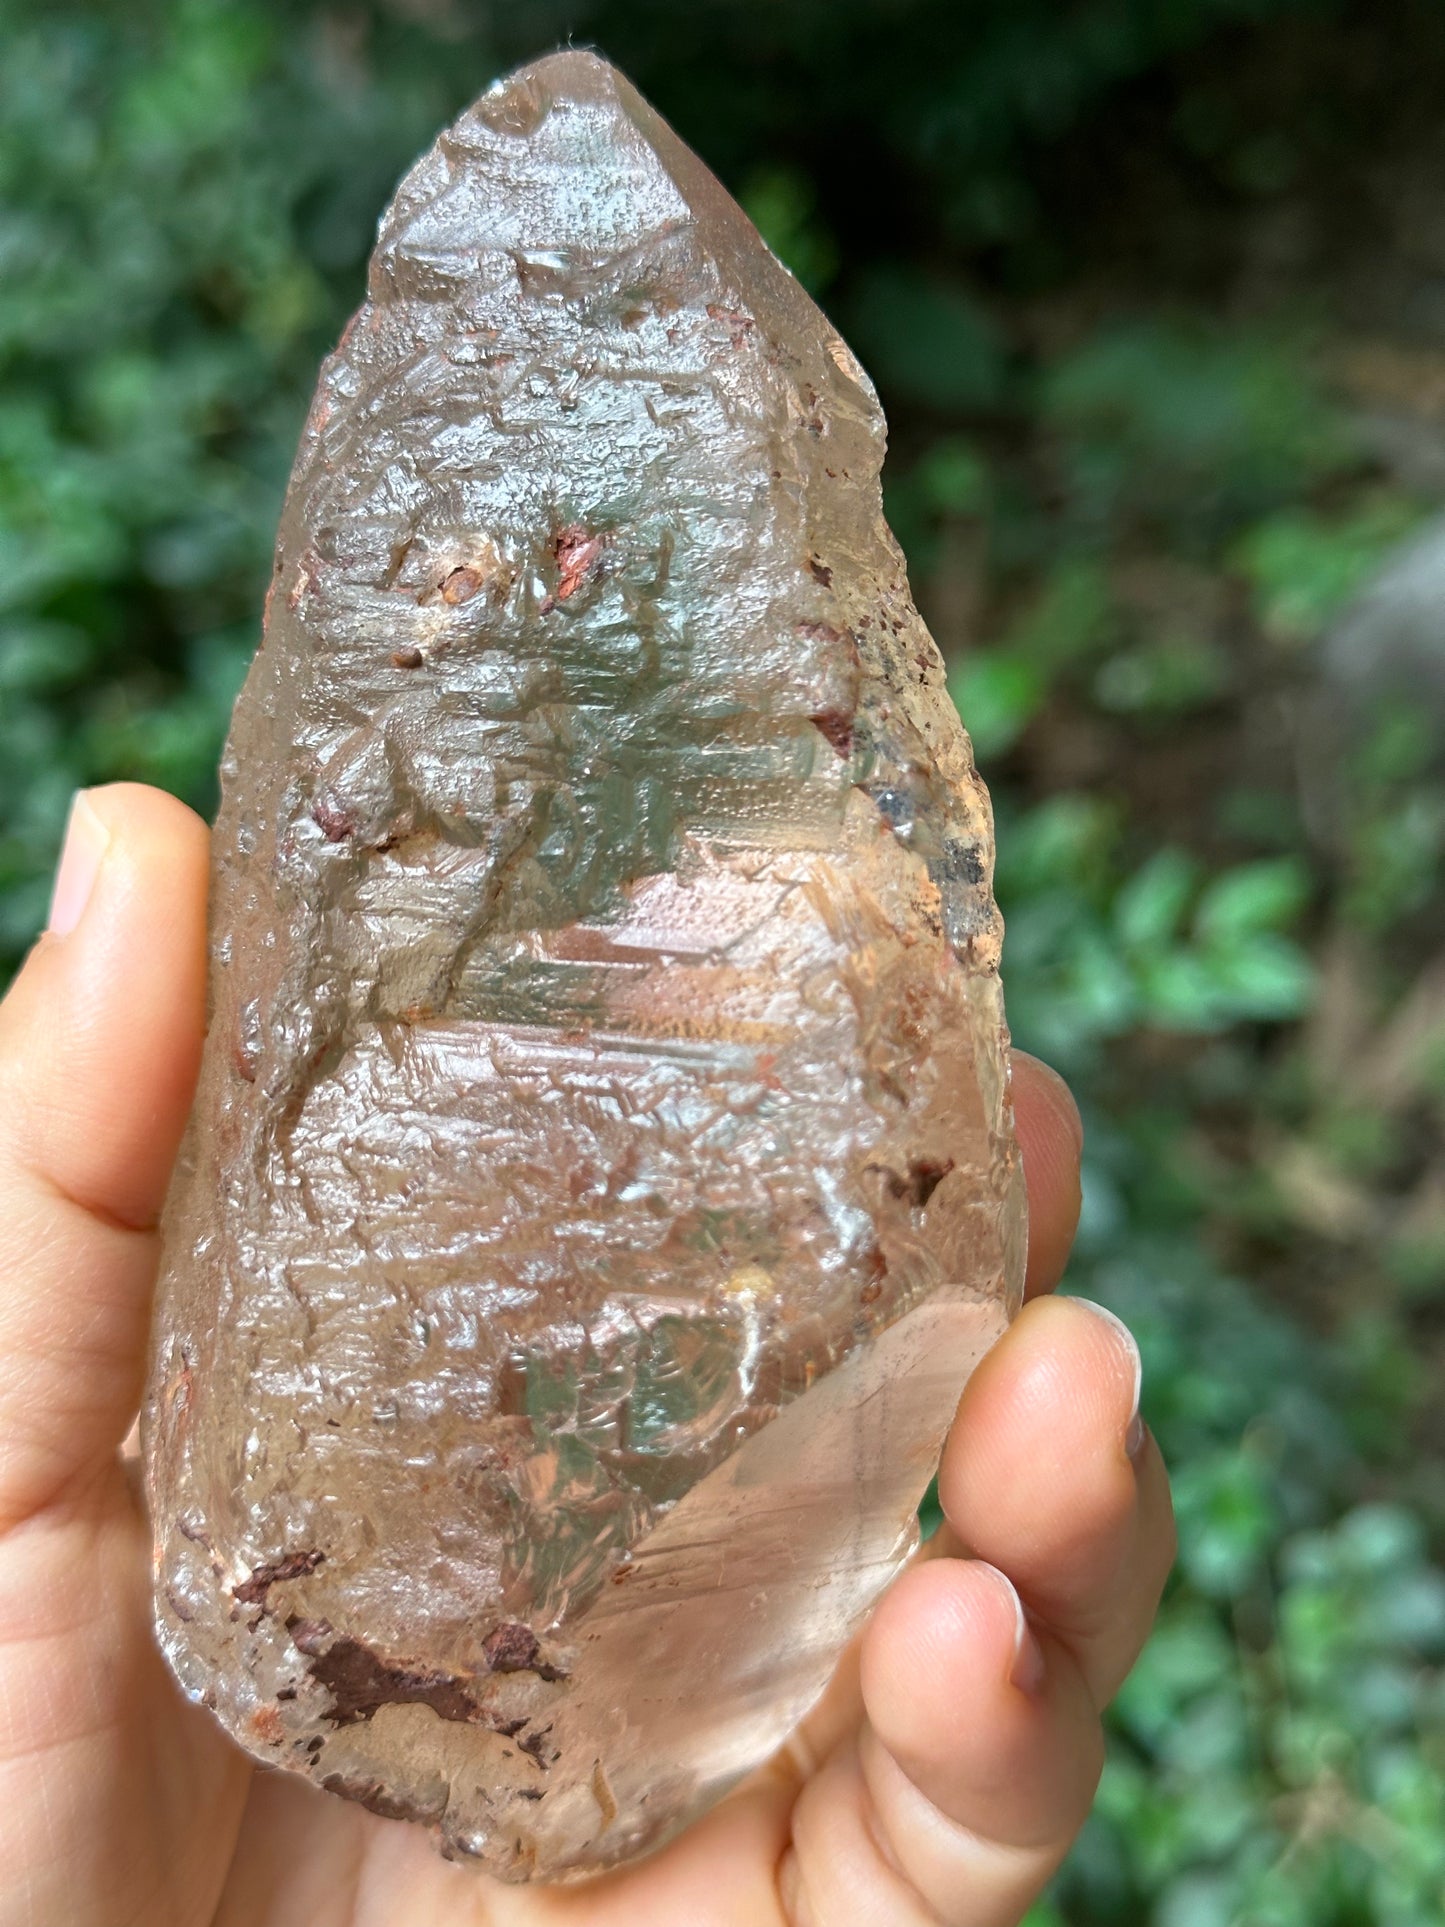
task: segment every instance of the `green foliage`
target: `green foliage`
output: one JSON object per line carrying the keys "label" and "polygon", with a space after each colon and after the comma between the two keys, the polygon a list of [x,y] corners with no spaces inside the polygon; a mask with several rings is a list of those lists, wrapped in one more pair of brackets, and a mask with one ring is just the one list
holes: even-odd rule
{"label": "green foliage", "polygon": [[836,244],[818,218],[813,185],[803,173],[783,165],[755,169],[739,190],[739,200],[768,244],[812,294],[818,297],[834,278],[839,264]]}
{"label": "green foliage", "polygon": [[1297,862],[1260,860],[1221,871],[1205,883],[1199,866],[1177,847],[1159,848],[1131,872],[1118,866],[1116,825],[1108,809],[1079,796],[1061,795],[1004,829],[1009,855],[1000,868],[999,889],[1007,920],[1011,967],[1010,1014],[1017,1036],[1064,1065],[1086,1068],[1106,1041],[1147,1027],[1176,1032],[1215,1032],[1243,1020],[1266,1022],[1297,1017],[1308,1008],[1313,981],[1309,958],[1288,933],[1309,890],[1308,876]]}
{"label": "green foliage", "polygon": [[[1099,1814],[1031,1927],[1421,1927],[1445,1914],[1445,1611],[1438,1437],[1425,1424],[1445,1266],[1438,1172],[1445,1090],[1445,998],[1430,975],[1445,838],[1438,715],[1389,692],[1360,709],[1339,756],[1354,806],[1337,831],[1314,828],[1279,714],[1306,714],[1324,673],[1319,638],[1426,504],[1378,459],[1334,384],[1329,300],[1311,286],[1274,310],[1217,299],[1202,278],[1221,204],[1241,230],[1323,169],[1321,229],[1336,226],[1331,142],[1354,139],[1342,171],[1353,180],[1440,37],[1410,0],[1371,10],[1332,0],[695,0],[394,1],[140,0],[132,7],[7,0],[0,74],[0,973],[35,932],[71,787],[123,775],[161,782],[208,809],[227,710],[256,637],[279,497],[319,358],[358,299],[373,219],[408,159],[500,66],[570,33],[619,57],[738,189],[771,244],[827,303],[877,379],[895,431],[886,496],[996,798],[1009,1012],[1016,1036],[1076,1078],[1090,1129],[1077,1287],[1117,1307],[1142,1335],[1146,1413],[1176,1471],[1182,1554],[1157,1638],[1117,1705]],[[1171,210],[1152,261],[1189,260],[1176,280],[1132,268],[1157,193]],[[1302,109],[1289,78],[1319,53]],[[1323,57],[1363,32],[1370,58]],[[1122,181],[1129,249],[1110,225]]]}
{"label": "green foliage", "polygon": [[[119,776],[158,781],[208,808],[224,719],[254,642],[278,499],[318,355],[334,334],[380,203],[397,169],[453,105],[454,76],[411,74],[365,84],[294,57],[273,10],[182,1],[131,16],[79,9],[17,9],[0,71],[0,639],[0,962],[14,954],[41,919],[47,874],[70,789]],[[305,51],[319,57],[318,23]]]}
{"label": "green foliage", "polygon": [[1414,504],[1388,495],[1376,500],[1365,500],[1350,516],[1331,518],[1307,510],[1285,509],[1254,524],[1237,547],[1236,563],[1251,585],[1258,620],[1267,634],[1289,644],[1315,640],[1419,518]]}
{"label": "green foliage", "polygon": [[1115,1706],[1110,1754],[1096,1816],[1060,1887],[1065,1919],[1189,1922],[1211,1927],[1266,1921],[1317,1927],[1437,1919],[1445,1872],[1445,1673],[1445,1577],[1432,1563],[1419,1521],[1402,1507],[1367,1503],[1334,1510],[1351,1481],[1352,1455],[1336,1416],[1341,1400],[1367,1411],[1376,1397],[1366,1372],[1304,1338],[1197,1257],[1181,1262],[1177,1244],[1130,1244],[1086,1256],[1081,1283],[1125,1312],[1141,1336],[1151,1422],[1176,1471],[1181,1563],[1158,1632]]}
{"label": "green foliage", "polygon": [[1422,910],[1438,893],[1445,862],[1445,787],[1437,755],[1438,719],[1428,703],[1413,702],[1402,692],[1390,691],[1373,703],[1368,728],[1358,739],[1343,771],[1354,808],[1345,830],[1349,885],[1346,901],[1351,918],[1378,933]]}
{"label": "green foliage", "polygon": [[881,263],[859,278],[849,309],[850,330],[862,356],[884,384],[905,399],[938,409],[974,410],[988,407],[1001,400],[1007,383],[1007,353],[999,330],[963,289],[901,264]]}
{"label": "green foliage", "polygon": [[1025,656],[1000,649],[960,658],[949,676],[949,690],[962,715],[966,713],[976,754],[983,763],[1011,747],[1039,710],[1047,692],[1047,684],[1039,667]]}
{"label": "green foliage", "polygon": [[1188,633],[1172,634],[1168,631],[1112,652],[1100,665],[1093,684],[1093,697],[1102,709],[1120,715],[1167,720],[1187,715],[1227,692],[1230,673],[1229,659],[1217,643]]}
{"label": "green foliage", "polygon": [[1349,440],[1301,368],[1300,344],[1218,327],[1202,320],[1149,319],[1103,327],[1045,372],[1039,401],[1043,419],[1065,435],[1070,482],[1082,508],[1097,516],[1127,502],[1141,513],[1170,515],[1198,534],[1211,535],[1217,518],[1240,516],[1290,496],[1350,464]]}

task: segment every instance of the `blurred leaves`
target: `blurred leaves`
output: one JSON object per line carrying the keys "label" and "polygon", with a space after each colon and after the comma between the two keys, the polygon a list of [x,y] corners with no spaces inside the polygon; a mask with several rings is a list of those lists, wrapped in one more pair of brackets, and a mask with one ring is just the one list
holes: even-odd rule
{"label": "blurred leaves", "polygon": [[1030,819],[1007,828],[1009,854],[999,882],[1013,964],[1010,1010],[1016,1035],[1069,1068],[1086,1069],[1104,1041],[1144,1027],[1184,1033],[1220,1031],[1239,1021],[1275,1022],[1301,1016],[1309,1007],[1314,978],[1308,956],[1289,934],[1311,887],[1307,872],[1294,860],[1264,860],[1225,869],[1205,883],[1200,866],[1179,848],[1160,848],[1129,873],[1116,871],[1118,834],[1107,812],[1079,797],[1060,796],[1037,808]]}
{"label": "blurred leaves", "polygon": [[454,106],[461,77],[422,58],[397,75],[357,66],[332,15],[303,13],[291,26],[274,8],[177,0],[132,9],[14,7],[0,72],[0,967],[39,923],[56,838],[71,787],[123,776],[158,781],[208,809],[226,715],[255,640],[279,499],[317,361],[356,296],[374,217],[397,172]]}
{"label": "blurred leaves", "polygon": [[1063,438],[1064,468],[1077,498],[1097,516],[1129,499],[1140,516],[1184,515],[1195,540],[1211,536],[1224,518],[1248,515],[1346,468],[1353,458],[1349,435],[1310,379],[1299,345],[1251,331],[1228,331],[1199,319],[1150,319],[1106,325],[1048,369],[1040,388],[1041,416]]}
{"label": "blurred leaves", "polygon": [[1332,518],[1305,510],[1285,509],[1252,525],[1234,552],[1236,563],[1250,584],[1256,614],[1266,634],[1285,643],[1314,641],[1421,518],[1418,506],[1406,499],[1387,495],[1365,501],[1348,516]]}
{"label": "blurred leaves", "polygon": [[[39,928],[67,796],[75,783],[141,776],[209,807],[224,721],[256,637],[279,500],[318,361],[358,299],[375,217],[413,153],[504,64],[572,34],[617,56],[735,186],[772,247],[828,307],[875,377],[892,422],[886,500],[996,800],[1009,1014],[1016,1037],[1076,1078],[1089,1124],[1077,1287],[1117,1307],[1141,1333],[1147,1416],[1176,1472],[1182,1555],[1156,1639],[1117,1704],[1099,1813],[1031,1927],[1421,1927],[1445,1917],[1445,1510],[1429,1407],[1445,1284],[1445,939],[1438,914],[1445,829],[1442,710],[1397,689],[1331,683],[1332,626],[1429,506],[1416,473],[1381,462],[1379,430],[1333,386],[1335,320],[1313,286],[1275,303],[1216,298],[1217,220],[1266,226],[1345,138],[1344,176],[1371,174],[1377,140],[1439,30],[1405,0],[1375,12],[1338,0],[889,0],[515,0],[344,0],[139,0],[132,6],[9,0],[0,73],[0,971]],[[1323,228],[1350,227],[1329,174]],[[1374,61],[1329,55],[1364,32]],[[1414,347],[1407,404],[1429,388]]]}
{"label": "blurred leaves", "polygon": [[881,263],[859,277],[849,308],[849,329],[858,353],[884,386],[906,400],[943,410],[980,410],[996,405],[1004,395],[1007,379],[1007,347],[1001,331],[962,287],[925,274],[905,264]]}
{"label": "blurred leaves", "polygon": [[812,182],[798,170],[781,165],[756,170],[740,188],[739,200],[771,248],[813,296],[820,296],[833,279],[839,266],[837,245],[819,219]]}

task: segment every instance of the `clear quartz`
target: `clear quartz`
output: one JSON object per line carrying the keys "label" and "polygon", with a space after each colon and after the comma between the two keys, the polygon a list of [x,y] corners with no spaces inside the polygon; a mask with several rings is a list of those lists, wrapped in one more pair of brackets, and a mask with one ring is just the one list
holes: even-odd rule
{"label": "clear quartz", "polygon": [[668,1838],[772,1751],[820,1693],[842,1648],[916,1541],[915,1512],[964,1381],[1019,1299],[1025,1218],[1009,1107],[989,805],[879,504],[884,422],[866,374],[715,179],[605,61],[566,52],[494,86],[412,169],[383,221],[365,304],[323,370],[286,499],[262,645],[235,713],[214,850],[212,1017],[195,1114],[168,1209],[145,1426],[161,1643],[182,1685],[261,1760],[434,1831],[441,1847],[510,1880],[560,1878],[619,1862]]}

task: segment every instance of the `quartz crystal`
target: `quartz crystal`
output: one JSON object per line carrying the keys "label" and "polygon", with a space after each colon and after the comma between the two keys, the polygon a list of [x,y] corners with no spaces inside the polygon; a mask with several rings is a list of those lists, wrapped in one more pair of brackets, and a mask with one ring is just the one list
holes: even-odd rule
{"label": "quartz crystal", "polygon": [[145,1426],[161,1644],[182,1685],[262,1761],[433,1831],[441,1848],[511,1880],[560,1878],[620,1861],[666,1839],[770,1753],[818,1696],[842,1648],[916,1541],[915,1512],[966,1376],[1018,1302],[1025,1221],[1008,1095],[989,805],[879,504],[885,426],[867,375],[716,180],[607,62],[568,51],[492,87],[408,174],[382,223],[365,302],[323,370],[285,502],[262,643],[235,712],[214,852],[211,1018],[197,1105],[168,1208]]}

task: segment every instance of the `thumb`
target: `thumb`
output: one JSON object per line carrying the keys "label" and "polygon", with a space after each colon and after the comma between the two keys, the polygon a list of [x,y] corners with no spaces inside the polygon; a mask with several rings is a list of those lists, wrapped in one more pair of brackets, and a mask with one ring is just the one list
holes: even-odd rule
{"label": "thumb", "polygon": [[114,1455],[138,1403],[157,1250],[156,1225],[194,1085],[204,1028],[207,831],[195,813],[164,793],[131,784],[79,793],[72,810],[47,933],[36,946],[0,1008],[0,1530],[60,1500]]}

